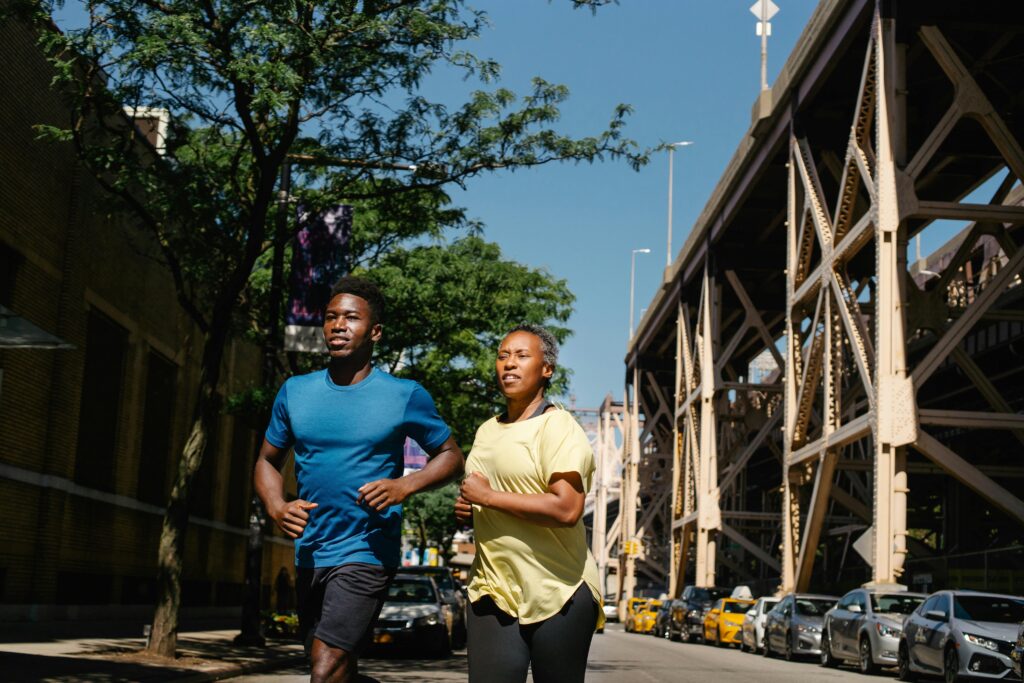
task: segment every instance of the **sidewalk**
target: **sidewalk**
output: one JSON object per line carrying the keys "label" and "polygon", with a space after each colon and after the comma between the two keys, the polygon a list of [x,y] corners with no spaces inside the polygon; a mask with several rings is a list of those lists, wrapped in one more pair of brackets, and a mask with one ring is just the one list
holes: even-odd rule
{"label": "sidewalk", "polygon": [[177,683],[202,683],[250,673],[259,673],[287,666],[303,665],[304,654],[301,644],[294,641],[270,640],[265,648],[235,646],[232,640],[237,633],[237,629],[179,633],[178,658],[172,661],[147,656],[141,652],[144,642],[143,638],[115,638],[59,639],[18,643],[14,642],[0,642],[0,677],[6,682],[38,681],[45,682],[142,682],[173,681]]}

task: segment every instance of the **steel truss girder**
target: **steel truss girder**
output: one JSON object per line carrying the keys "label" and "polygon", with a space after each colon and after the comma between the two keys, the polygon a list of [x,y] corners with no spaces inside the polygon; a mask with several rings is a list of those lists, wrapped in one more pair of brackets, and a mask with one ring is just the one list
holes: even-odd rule
{"label": "steel truss girder", "polygon": [[[755,382],[734,368],[739,350],[760,346],[781,365],[783,361],[768,327],[736,273],[726,270],[719,279],[710,264],[705,265],[696,313],[683,301],[678,302],[676,326],[677,358],[673,498],[671,595],[678,595],[686,583],[715,586],[718,561],[746,580],[750,569],[724,553],[721,541],[732,543],[739,552],[778,572],[771,545],[774,526],[744,531],[724,520],[760,520],[774,524],[778,519],[769,513],[736,508],[746,484],[743,474],[752,457],[778,433],[781,416],[778,384]],[[747,410],[760,425],[748,441],[744,419],[738,417],[737,409]],[[721,304],[727,291],[739,302],[739,308],[725,316]],[[723,342],[720,331],[727,325],[733,325],[728,340]],[[694,555],[692,574],[689,567],[691,547]]]}
{"label": "steel truss girder", "polygon": [[[827,211],[809,142],[793,136],[790,144],[787,273],[787,360],[782,590],[807,590],[829,498],[860,515],[869,511],[859,500],[842,490],[832,490],[839,453],[847,446],[870,436],[873,499],[870,511],[873,533],[872,582],[899,582],[907,549],[906,518],[907,480],[906,449],[909,445],[1016,520],[1024,521],[1024,503],[919,427],[923,424],[947,424],[965,427],[1011,429],[1024,441],[1023,423],[959,344],[1024,268],[1024,250],[1017,250],[1005,227],[991,224],[1024,222],[1021,207],[918,200],[913,184],[961,116],[977,117],[1017,178],[1024,167],[1021,148],[937,27],[922,28],[921,39],[952,82],[957,94],[952,107],[903,171],[906,93],[903,72],[904,47],[896,45],[894,20],[875,15],[833,219]],[[916,330],[907,326],[908,287],[917,302],[925,297],[907,274],[908,220],[912,219],[974,219],[978,232],[995,233],[1007,256],[1000,270],[955,321],[929,320],[938,340],[912,371],[907,364],[907,341]],[[916,409],[916,391],[948,359],[959,364],[996,413]],[[845,274],[847,262],[872,241],[875,248],[874,348],[868,342],[866,320]],[[856,416],[841,404],[842,376],[857,375],[869,401]],[[943,296],[949,279],[973,248],[972,241],[947,268],[931,296]],[[858,184],[866,188],[870,207],[855,224],[850,209]],[[817,402],[821,400],[822,429],[815,439],[808,438],[809,423]],[[813,482],[809,505],[804,508],[798,489],[807,482]],[[802,330],[811,298],[817,296],[810,328]],[[819,264],[811,263],[813,240],[819,241]],[[945,310],[942,306],[920,307],[924,310]],[[855,367],[843,366],[850,357]],[[840,374],[829,371],[839,364]]]}
{"label": "steel truss girder", "polygon": [[[1024,523],[1024,505],[1015,489],[1002,487],[999,478],[1024,475],[1021,464],[976,466],[925,430],[940,427],[1006,431],[1024,442],[1024,420],[964,346],[980,321],[1022,321],[1024,310],[1004,310],[1004,293],[1024,278],[1024,253],[1011,233],[1024,222],[1024,191],[1013,184],[1024,177],[1023,148],[975,79],[975,64],[966,65],[938,27],[926,26],[916,33],[915,59],[934,59],[949,81],[953,102],[917,150],[907,151],[907,99],[916,96],[905,84],[907,46],[896,43],[895,21],[875,9],[843,154],[819,149],[798,124],[789,130],[786,204],[786,311],[780,335],[777,318],[756,309],[726,256],[715,255],[715,231],[682,262],[676,300],[674,401],[650,391],[643,407],[649,434],[667,436],[666,415],[671,415],[672,439],[670,594],[677,595],[685,583],[714,585],[718,566],[736,571],[743,566],[720,551],[729,542],[766,568],[780,571],[782,590],[808,589],[822,539],[850,534],[868,523],[873,531],[870,564],[873,583],[899,582],[909,546],[920,556],[927,548],[906,535],[908,474],[945,472],[1017,521]],[[989,177],[990,170],[957,196],[919,198],[947,162],[938,155],[964,116],[978,121],[1011,172],[988,204],[968,202],[963,196]],[[972,231],[936,279],[921,287],[907,268],[907,241],[937,218],[974,221]],[[955,364],[991,410],[951,410],[917,406],[921,387],[948,363]],[[735,507],[752,458],[760,450],[777,453],[781,472],[781,502],[770,512]],[[763,418],[750,438],[734,435],[726,397],[762,396]],[[760,345],[776,359],[782,377],[756,384],[736,376],[735,356],[749,359]],[[982,284],[975,287],[962,272],[983,239],[994,240],[1002,251]],[[781,557],[756,526],[780,518]],[[910,448],[930,461],[906,463]],[[671,339],[659,338],[659,353],[667,353]],[[964,299],[954,312],[953,289]],[[801,116],[799,99],[793,103],[793,116]],[[672,315],[663,304],[659,321]],[[796,92],[814,91],[802,83]]]}

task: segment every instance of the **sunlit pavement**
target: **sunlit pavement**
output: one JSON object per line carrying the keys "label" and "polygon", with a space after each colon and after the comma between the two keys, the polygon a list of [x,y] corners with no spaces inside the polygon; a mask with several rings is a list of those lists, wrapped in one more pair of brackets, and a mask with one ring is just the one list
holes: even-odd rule
{"label": "sunlit pavement", "polygon": [[[781,659],[743,653],[734,648],[718,648],[701,644],[684,644],[647,636],[624,633],[619,625],[611,624],[606,633],[595,636],[589,661],[587,683],[678,682],[762,682],[797,683],[819,681],[847,681],[894,680],[893,676],[864,677],[851,668],[824,669],[812,661],[790,663]],[[466,681],[467,671],[465,651],[457,651],[449,659],[439,660],[383,657],[362,659],[360,669],[364,683]],[[259,682],[281,681],[291,683],[308,680],[308,673],[303,669],[290,669],[267,674],[230,679],[234,681]]]}

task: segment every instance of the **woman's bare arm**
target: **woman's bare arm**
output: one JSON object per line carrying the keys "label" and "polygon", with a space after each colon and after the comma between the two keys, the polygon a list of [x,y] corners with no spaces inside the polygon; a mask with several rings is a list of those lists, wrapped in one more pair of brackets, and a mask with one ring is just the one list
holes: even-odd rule
{"label": "woman's bare arm", "polygon": [[523,494],[493,490],[485,476],[477,472],[472,472],[465,479],[460,489],[460,495],[466,502],[506,513],[529,522],[548,527],[571,527],[576,525],[583,513],[585,498],[581,476],[578,472],[557,473],[552,476],[548,486],[548,492],[540,494]]}

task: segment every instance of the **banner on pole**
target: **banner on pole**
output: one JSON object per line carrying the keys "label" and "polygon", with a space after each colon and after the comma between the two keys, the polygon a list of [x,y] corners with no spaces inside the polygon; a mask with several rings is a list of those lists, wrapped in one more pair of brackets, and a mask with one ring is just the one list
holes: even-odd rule
{"label": "banner on pole", "polygon": [[301,226],[293,242],[288,304],[286,313],[284,346],[286,351],[311,352],[325,352],[322,332],[323,312],[330,299],[330,290],[339,277],[345,274],[347,249],[352,227],[352,206],[340,205],[328,209],[318,215],[312,215],[302,206],[298,206],[298,221]]}

